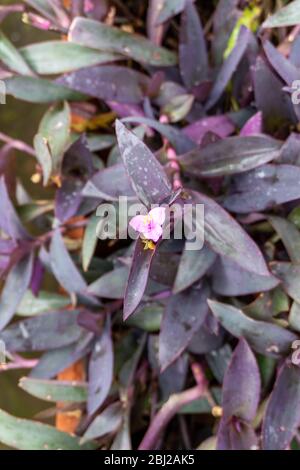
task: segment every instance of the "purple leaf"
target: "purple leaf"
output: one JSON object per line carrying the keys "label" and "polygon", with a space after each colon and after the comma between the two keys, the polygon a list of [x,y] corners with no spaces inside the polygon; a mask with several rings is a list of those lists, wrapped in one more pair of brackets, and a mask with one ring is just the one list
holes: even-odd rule
{"label": "purple leaf", "polygon": [[84,331],[78,324],[77,319],[79,312],[78,310],[68,310],[64,311],[50,312],[38,316],[14,323],[1,332],[0,339],[4,341],[8,351],[41,351],[49,349],[54,349],[71,344],[78,340]]}
{"label": "purple leaf", "polygon": [[7,277],[1,294],[0,303],[0,331],[7,325],[14,315],[30,283],[33,270],[33,253],[23,256],[13,267],[10,271]]}
{"label": "purple leaf", "polygon": [[31,279],[30,286],[31,292],[32,290],[33,295],[37,297],[41,288],[43,281],[45,270],[43,265],[38,257],[34,260],[34,264]]}
{"label": "purple leaf", "polygon": [[110,318],[107,317],[106,325],[101,336],[96,340],[89,364],[89,390],[87,407],[89,415],[92,415],[103,403],[107,397],[111,387],[113,376],[113,367],[114,363],[113,350],[113,346],[111,336]]}
{"label": "purple leaf", "polygon": [[224,339],[224,330],[220,328],[219,334],[212,333],[209,328],[208,329],[207,320],[201,327],[194,335],[189,345],[188,350],[194,354],[200,355],[209,353],[218,349],[222,346]]}
{"label": "purple leaf", "polygon": [[141,106],[136,104],[120,103],[113,101],[107,101],[107,104],[111,109],[113,111],[119,116],[117,117],[124,118],[130,116],[141,116],[141,117],[145,116],[145,114]]}
{"label": "purple leaf", "polygon": [[299,366],[294,365],[287,361],[281,369],[278,376],[266,410],[265,417],[263,423],[263,450],[286,450],[297,430],[300,424],[300,370]]}
{"label": "purple leaf", "polygon": [[161,46],[165,30],[166,30],[165,25],[158,25],[157,22],[161,10],[162,0],[150,0],[147,13],[147,34],[149,39],[157,46]]}
{"label": "purple leaf", "polygon": [[249,43],[251,37],[251,33],[246,27],[242,26],[240,30],[239,36],[237,40],[237,43],[233,50],[227,59],[226,59],[221,68],[212,89],[209,99],[206,104],[206,110],[211,109],[218,101],[221,97],[228,83],[232,77],[245,53]]}
{"label": "purple leaf", "polygon": [[135,195],[123,164],[116,164],[105,169],[98,171],[86,184],[82,192],[83,196],[88,197],[92,197],[98,199],[103,199],[107,201],[118,201],[120,196],[126,196],[132,199]]}
{"label": "purple leaf", "polygon": [[0,237],[0,254],[3,255],[8,255],[12,253],[17,247],[17,245],[13,240],[9,239],[1,239]]}
{"label": "purple leaf", "polygon": [[168,399],[171,394],[178,393],[183,390],[187,377],[189,362],[187,354],[183,354],[165,370],[166,371],[161,372],[159,364],[159,335],[150,335],[148,343],[148,359],[150,363],[152,369],[158,376],[159,386],[161,393],[161,397],[164,401]]}
{"label": "purple leaf", "polygon": [[99,297],[107,298],[112,299],[122,299],[124,298],[126,286],[128,281],[129,271],[128,267],[122,266],[124,267],[117,268],[103,275],[97,280],[92,283],[88,288],[88,292]]}
{"label": "purple leaf", "polygon": [[56,196],[55,215],[61,222],[65,222],[76,214],[82,201],[82,197],[81,192],[84,185],[93,172],[93,156],[88,148],[86,139],[84,135],[80,135],[82,136],[72,144],[64,155],[62,163],[62,173],[63,177],[62,182],[62,187],[58,189]]}
{"label": "purple leaf", "polygon": [[222,393],[222,405],[223,413],[218,432],[217,450],[249,450],[258,443],[254,431],[250,424],[253,419],[255,418],[260,397],[260,391],[261,385],[259,369],[254,355],[245,340],[241,339],[233,354],[224,378]]}
{"label": "purple leaf", "polygon": [[188,203],[199,204],[204,204],[205,217],[204,222],[204,229],[206,242],[212,250],[219,254],[227,257],[241,266],[246,270],[264,276],[269,276],[269,271],[262,254],[255,243],[234,219],[215,202],[211,199],[204,195],[193,191],[191,194],[191,201],[187,201]]}
{"label": "purple leaf", "polygon": [[14,240],[25,240],[30,238],[27,232],[22,225],[20,221],[13,205],[10,199],[5,182],[4,175],[0,179],[0,198],[1,202],[0,207],[0,228],[8,235]]}
{"label": "purple leaf", "polygon": [[252,71],[254,86],[255,99],[257,108],[263,113],[263,119],[264,129],[268,132],[287,127],[292,123],[293,125],[297,121],[290,95],[283,91],[283,84],[270,69],[262,58],[258,57]]}
{"label": "purple leaf", "polygon": [[158,379],[159,383],[159,387],[161,392],[162,400],[167,400],[172,394],[181,392],[184,388],[186,382],[188,371],[189,363],[189,359],[187,354],[183,354],[165,370],[159,373]]}
{"label": "purple leaf", "polygon": [[144,124],[154,129],[167,139],[174,148],[177,153],[179,154],[187,152],[195,147],[195,143],[191,139],[178,129],[173,126],[163,124],[152,119],[147,118],[143,117],[130,117],[123,119],[123,122],[130,123],[134,122],[135,123]]}
{"label": "purple leaf", "polygon": [[159,339],[159,362],[162,370],[164,370],[181,355],[188,346],[194,335],[203,323],[208,312],[207,302],[208,292],[208,288],[204,286],[199,290],[189,290],[171,297],[167,304],[165,312],[163,317]]}
{"label": "purple leaf", "polygon": [[[187,89],[189,90],[197,86],[208,78],[209,71],[208,58],[205,38],[201,22],[196,8],[192,2],[188,0],[182,14],[181,21],[180,35],[179,54],[180,72],[184,83]],[[197,54],[194,53],[196,49]]]}
{"label": "purple leaf", "polygon": [[134,70],[120,66],[97,66],[84,68],[64,76],[58,79],[56,83],[96,98],[108,101],[114,101],[124,103],[138,104],[142,101],[144,93],[143,91],[147,86],[149,80],[147,76]]}
{"label": "purple leaf", "polygon": [[225,115],[218,116],[213,116],[205,117],[187,126],[183,129],[183,133],[200,146],[204,137],[208,132],[212,132],[222,138],[227,137],[234,132],[235,128],[231,120]]}
{"label": "purple leaf", "polygon": [[142,203],[149,207],[152,204],[158,204],[171,196],[172,192],[172,188],[162,167],[155,157],[145,144],[140,140],[119,121],[117,119],[116,124],[116,129],[119,147],[124,164],[134,189]]}
{"label": "purple leaf", "polygon": [[262,134],[263,132],[263,119],[262,112],[260,111],[253,116],[249,119],[243,127],[240,132],[240,136],[251,136],[257,134]]}
{"label": "purple leaf", "polygon": [[163,23],[172,18],[183,11],[187,0],[162,0],[162,8],[161,8],[157,23],[159,24]]}
{"label": "purple leaf", "polygon": [[300,275],[300,265],[287,262],[272,262],[270,265],[272,273],[281,280],[284,289],[291,298],[300,303],[300,293],[299,289]]}
{"label": "purple leaf", "polygon": [[260,396],[260,376],[258,367],[255,356],[249,347],[245,339],[241,339],[232,356],[231,361],[224,377],[222,397],[223,418],[226,420],[235,417],[250,423],[255,418]]}
{"label": "purple leaf", "polygon": [[287,85],[291,86],[293,82],[299,79],[299,70],[274,47],[268,40],[263,43],[263,48],[268,60],[279,76],[285,81]]}
{"label": "purple leaf", "polygon": [[258,443],[254,430],[250,424],[256,416],[257,408],[259,403],[261,383],[259,369],[254,355],[245,340],[241,339],[233,354],[224,378],[222,393],[222,403],[223,415],[219,426],[218,433],[217,450],[249,450]]}
{"label": "purple leaf", "polygon": [[204,148],[197,148],[180,157],[180,162],[184,170],[191,175],[201,177],[216,177],[245,172],[269,162],[279,157],[282,143],[270,137],[261,135],[262,136],[232,137],[218,141],[209,145]]}
{"label": "purple leaf", "polygon": [[73,178],[69,178],[64,180],[61,187],[57,191],[55,199],[55,215],[58,220],[63,223],[68,220],[76,214],[82,200],[81,193],[83,184],[80,180]]}
{"label": "purple leaf", "polygon": [[224,296],[234,296],[247,295],[271,290],[279,284],[279,280],[270,274],[269,275],[261,276],[257,274],[246,271],[240,266],[230,260],[223,257],[220,257],[215,266],[212,272],[213,286],[213,290],[218,294]]}
{"label": "purple leaf", "polygon": [[291,348],[291,344],[297,339],[297,336],[291,332],[275,324],[254,320],[246,316],[242,311],[230,305],[210,300],[208,302],[210,308],[223,327],[233,335],[238,338],[244,337],[254,350],[266,356],[279,357],[288,354]]}
{"label": "purple leaf", "polygon": [[[107,16],[109,9],[109,5],[107,0],[90,0],[88,1],[84,1],[83,3],[83,7],[85,15],[85,16],[93,18],[93,19],[102,20]],[[71,3],[75,3],[74,1]],[[76,3],[80,3],[82,2],[78,2]],[[75,16],[79,16],[79,14],[77,15]]]}
{"label": "purple leaf", "polygon": [[201,250],[197,251],[189,250],[185,249],[182,254],[178,268],[174,284],[173,291],[176,294],[184,290],[189,287],[197,281],[201,279],[211,267],[215,261],[216,257],[215,253],[208,248],[204,246]]}
{"label": "purple leaf", "polygon": [[124,321],[134,312],[140,303],[144,294],[147,285],[151,264],[155,251],[151,249],[145,250],[142,240],[139,237],[136,241],[132,262],[124,298]]}
{"label": "purple leaf", "polygon": [[89,426],[81,440],[81,444],[82,443],[101,437],[107,434],[116,433],[121,426],[122,422],[123,412],[123,408],[121,402],[115,402],[107,407],[101,414],[97,416]]}
{"label": "purple leaf", "polygon": [[219,66],[222,63],[225,51],[232,32],[240,16],[240,12],[237,8],[239,4],[239,0],[219,0],[213,17],[213,30],[214,40],[212,44],[212,49],[213,57],[215,65]]}
{"label": "purple leaf", "polygon": [[89,149],[87,140],[85,135],[83,133],[68,149],[65,154],[63,158],[62,165],[62,172],[65,177],[71,176],[83,179],[87,179],[92,175],[93,171],[93,155]]}
{"label": "purple leaf", "polygon": [[241,175],[233,180],[231,194],[226,197],[224,203],[225,208],[233,212],[240,213],[251,213],[251,212],[268,210],[286,202],[292,201],[300,198],[300,189],[299,185],[300,173],[300,168],[292,165],[278,165],[270,164],[254,170],[244,175]]}
{"label": "purple leaf", "polygon": [[280,163],[285,164],[289,164],[293,165],[300,166],[300,135],[295,133],[291,133],[287,140],[285,142],[283,146],[282,145],[281,155],[278,161]]}
{"label": "purple leaf", "polygon": [[55,276],[60,284],[70,293],[78,293],[86,290],[87,286],[85,281],[79,272],[72,259],[64,244],[63,239],[59,231],[60,230],[56,230],[54,235],[51,241],[50,250],[50,258],[51,268]]}
{"label": "purple leaf", "polygon": [[235,451],[244,450],[258,450],[258,440],[254,430],[252,426],[244,422],[237,420],[233,419],[226,423],[224,419],[221,421],[219,426],[218,433],[217,450],[237,450]]}
{"label": "purple leaf", "polygon": [[67,346],[45,352],[41,357],[38,363],[30,373],[30,377],[48,379],[55,377],[60,372],[64,370],[91,352],[91,342],[93,337],[93,333],[87,333],[82,335],[80,341]]}
{"label": "purple leaf", "polygon": [[294,39],[291,46],[290,57],[289,57],[291,62],[297,67],[300,68],[299,52],[300,44],[300,38],[299,33]]}
{"label": "purple leaf", "polygon": [[225,345],[218,349],[214,351],[207,353],[205,357],[208,364],[214,376],[221,385],[224,379],[225,373],[228,368],[232,355],[232,350],[229,344],[225,344]]}

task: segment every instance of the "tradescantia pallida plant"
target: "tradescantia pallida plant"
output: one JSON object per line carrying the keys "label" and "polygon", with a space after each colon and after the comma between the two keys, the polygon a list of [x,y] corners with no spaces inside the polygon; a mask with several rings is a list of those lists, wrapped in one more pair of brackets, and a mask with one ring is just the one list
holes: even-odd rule
{"label": "tradescantia pallida plant", "polygon": [[[0,442],[18,449],[232,449],[299,449],[300,416],[300,360],[298,355],[300,324],[300,222],[300,173],[299,106],[295,81],[300,79],[299,0],[290,2],[281,10],[269,12],[264,2],[221,0],[214,2],[152,0],[145,2],[27,0],[24,5],[1,6],[0,20],[23,9],[23,20],[40,31],[41,41],[17,49],[3,32],[0,36],[0,74],[8,96],[46,106],[32,145],[0,135],[3,145],[0,151],[0,269],[2,285],[0,304],[0,342],[5,346],[7,361],[0,371],[25,367],[29,372],[18,385],[28,393],[56,407],[56,425],[20,419],[0,410]],[[183,213],[187,207],[204,206],[204,246],[190,251],[187,239],[163,238],[166,215],[176,204]],[[120,229],[115,237],[103,239],[104,225],[96,209],[103,203],[113,206],[122,217],[121,196],[130,204],[140,202],[146,211],[129,222],[137,238],[131,242]],[[25,192],[21,181],[17,181],[11,163],[16,149],[36,158],[31,178],[38,189],[38,199]],[[43,41],[44,31],[51,31],[55,39]],[[169,226],[172,235],[177,221],[174,214]]]}

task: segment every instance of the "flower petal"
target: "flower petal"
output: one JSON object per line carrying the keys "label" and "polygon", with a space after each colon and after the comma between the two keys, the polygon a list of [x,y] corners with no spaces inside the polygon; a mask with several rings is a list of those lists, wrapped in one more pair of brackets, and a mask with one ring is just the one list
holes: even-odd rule
{"label": "flower petal", "polygon": [[148,213],[154,222],[162,226],[165,220],[166,216],[166,208],[164,207],[158,207],[153,209]]}
{"label": "flower petal", "polygon": [[163,231],[162,227],[158,224],[153,225],[153,226],[150,231],[143,233],[144,236],[148,239],[154,241],[152,242],[157,242],[158,240],[161,236],[163,232]]}
{"label": "flower petal", "polygon": [[133,217],[129,223],[130,226],[136,231],[141,233],[143,232],[147,232],[148,228],[148,224],[144,215],[138,215],[134,217]]}

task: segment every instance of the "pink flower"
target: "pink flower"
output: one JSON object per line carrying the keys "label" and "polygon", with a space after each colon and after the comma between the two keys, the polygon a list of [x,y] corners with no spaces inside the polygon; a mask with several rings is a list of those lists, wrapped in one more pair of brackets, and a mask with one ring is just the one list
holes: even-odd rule
{"label": "pink flower", "polygon": [[165,220],[166,214],[165,215],[166,209],[163,207],[158,207],[153,209],[146,215],[139,215],[134,217],[130,222],[130,226],[136,231],[142,234],[143,237],[148,240],[151,240],[156,243],[161,236],[163,232],[162,226]]}

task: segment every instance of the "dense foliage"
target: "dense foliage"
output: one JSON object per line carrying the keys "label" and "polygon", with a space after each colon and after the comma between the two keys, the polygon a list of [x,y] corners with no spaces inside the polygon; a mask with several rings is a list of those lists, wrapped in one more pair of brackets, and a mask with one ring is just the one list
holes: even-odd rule
{"label": "dense foliage", "polygon": [[[126,1],[104,0],[25,0],[24,4],[0,6],[0,22],[8,15],[22,15],[23,21],[40,31],[40,42],[17,49],[4,33],[0,33],[0,74],[2,89],[18,100],[45,104],[44,114],[31,145],[1,134],[0,165],[0,274],[3,287],[0,302],[0,340],[8,359],[1,371],[20,368],[29,371],[18,385],[31,395],[49,402],[50,410],[37,420],[22,420],[0,409],[0,442],[18,449],[299,449],[300,401],[299,333],[300,329],[300,33],[300,1],[270,1],[223,0],[209,1],[175,0]],[[116,238],[102,239],[105,227],[95,209],[105,202],[122,212],[119,196],[127,197],[129,205],[140,201],[149,211],[151,204],[182,207],[204,205],[204,247],[195,251],[188,250],[188,240],[162,240],[160,220],[144,235],[131,242],[120,228]],[[38,198],[27,192],[14,174],[12,154],[18,150],[36,159],[31,180],[36,186]],[[144,221],[136,225],[145,234]],[[0,104],[1,113],[7,112],[7,105]],[[170,227],[177,223],[175,214]]]}

